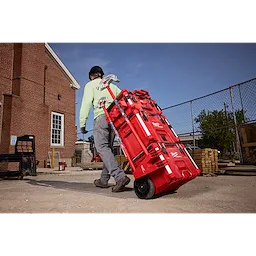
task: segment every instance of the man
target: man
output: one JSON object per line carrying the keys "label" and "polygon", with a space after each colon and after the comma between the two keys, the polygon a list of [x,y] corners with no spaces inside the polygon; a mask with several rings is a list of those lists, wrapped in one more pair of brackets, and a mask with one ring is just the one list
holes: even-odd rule
{"label": "man", "polygon": [[[102,188],[108,188],[108,182],[110,178],[110,174],[115,180],[117,184],[111,188],[113,192],[119,192],[123,190],[126,185],[130,182],[130,178],[126,176],[123,170],[119,167],[114,155],[112,151],[113,149],[113,144],[115,135],[109,123],[107,123],[105,114],[102,108],[98,108],[98,103],[101,98],[104,97],[108,99],[106,105],[107,108],[113,100],[110,95],[107,89],[100,91],[98,88],[100,82],[104,74],[102,68],[98,66],[91,67],[89,74],[89,79],[92,80],[85,85],[83,97],[81,106],[80,111],[80,129],[83,134],[87,133],[86,128],[86,124],[90,110],[90,109],[93,104],[94,114],[94,138],[95,146],[97,151],[100,155],[103,161],[103,168],[100,179],[96,179],[94,182],[94,186]],[[121,91],[115,84],[110,84],[110,88],[116,97]]]}

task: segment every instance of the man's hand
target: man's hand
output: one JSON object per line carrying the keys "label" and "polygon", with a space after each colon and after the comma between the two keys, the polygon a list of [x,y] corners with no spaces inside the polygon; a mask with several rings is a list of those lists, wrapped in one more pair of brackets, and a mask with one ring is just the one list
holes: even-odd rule
{"label": "man's hand", "polygon": [[80,130],[82,134],[85,134],[89,132],[84,128],[86,127],[81,127]]}

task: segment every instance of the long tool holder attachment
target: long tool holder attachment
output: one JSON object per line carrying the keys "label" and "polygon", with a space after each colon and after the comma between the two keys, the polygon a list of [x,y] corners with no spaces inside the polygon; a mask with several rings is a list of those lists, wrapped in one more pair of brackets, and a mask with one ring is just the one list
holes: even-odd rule
{"label": "long tool holder attachment", "polygon": [[[142,141],[135,130],[131,123],[129,119],[120,105],[117,100],[110,87],[110,83],[113,81],[116,82],[120,82],[116,75],[111,74],[106,76],[105,76],[101,81],[98,87],[99,90],[107,89],[111,96],[114,101],[115,104],[124,118],[126,122],[136,138],[138,142],[142,148],[145,154],[145,155],[149,155],[149,153]],[[118,137],[118,140],[122,148],[124,153],[128,160],[133,170],[135,170],[132,159],[130,158],[128,153],[127,153],[125,148],[123,144],[113,123],[105,106],[106,100],[102,98],[99,102],[100,107],[102,107],[106,115],[107,120],[111,125],[115,133]]]}

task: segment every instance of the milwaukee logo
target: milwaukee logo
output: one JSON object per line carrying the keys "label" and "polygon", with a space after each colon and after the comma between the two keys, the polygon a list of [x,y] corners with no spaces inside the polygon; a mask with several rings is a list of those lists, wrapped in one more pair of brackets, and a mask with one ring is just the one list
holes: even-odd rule
{"label": "milwaukee logo", "polygon": [[171,154],[174,158],[178,158],[182,156],[179,156],[177,152],[171,152]]}
{"label": "milwaukee logo", "polygon": [[164,127],[159,124],[160,123],[153,122],[152,121],[153,126],[158,128],[162,128]]}

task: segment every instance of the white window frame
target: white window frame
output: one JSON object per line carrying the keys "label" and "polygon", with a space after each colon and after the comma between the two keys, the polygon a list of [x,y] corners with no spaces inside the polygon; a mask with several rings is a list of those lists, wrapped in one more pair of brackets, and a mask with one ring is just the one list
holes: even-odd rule
{"label": "white window frame", "polygon": [[[63,147],[64,145],[64,114],[59,113],[55,112],[51,112],[51,132],[50,141],[50,145],[54,147],[56,146],[57,147]],[[55,127],[53,127],[53,119],[54,115],[59,117],[60,117],[61,122],[60,137],[60,143],[54,143],[52,142],[53,130],[60,130]],[[58,134],[57,135],[58,137]]]}

